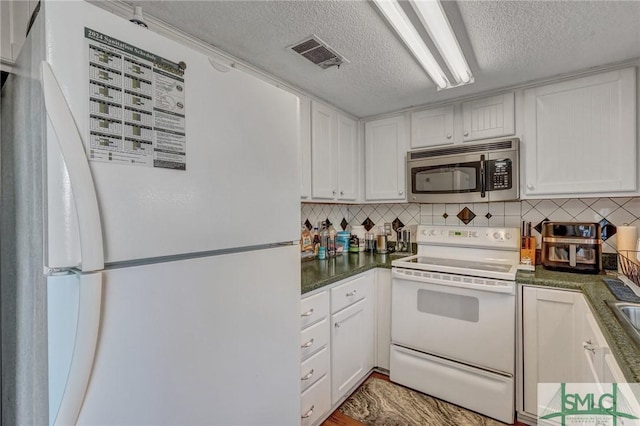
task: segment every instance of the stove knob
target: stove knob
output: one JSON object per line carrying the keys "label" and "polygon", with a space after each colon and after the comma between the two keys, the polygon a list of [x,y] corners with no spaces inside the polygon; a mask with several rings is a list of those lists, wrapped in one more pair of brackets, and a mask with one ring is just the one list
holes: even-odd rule
{"label": "stove knob", "polygon": [[493,237],[494,239],[498,239],[500,238],[500,234],[498,232],[494,232]]}
{"label": "stove knob", "polygon": [[508,241],[509,238],[510,240],[512,236],[511,234],[507,232],[506,234],[505,232],[505,237]]}

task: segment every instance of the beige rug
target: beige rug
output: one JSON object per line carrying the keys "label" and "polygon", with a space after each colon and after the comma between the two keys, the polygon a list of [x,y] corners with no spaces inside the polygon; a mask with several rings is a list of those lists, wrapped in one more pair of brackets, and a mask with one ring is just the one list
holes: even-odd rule
{"label": "beige rug", "polygon": [[502,423],[443,401],[371,376],[338,410],[342,413],[369,426],[406,426],[410,425],[429,426],[452,426],[471,425],[504,426]]}

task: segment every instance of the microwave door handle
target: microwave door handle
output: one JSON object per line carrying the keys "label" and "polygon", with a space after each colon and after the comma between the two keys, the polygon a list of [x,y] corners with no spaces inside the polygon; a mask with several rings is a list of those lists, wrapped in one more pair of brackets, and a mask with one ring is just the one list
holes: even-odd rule
{"label": "microwave door handle", "polygon": [[481,198],[485,198],[486,196],[486,179],[485,172],[486,174],[485,165],[485,155],[481,155],[480,164],[480,170]]}

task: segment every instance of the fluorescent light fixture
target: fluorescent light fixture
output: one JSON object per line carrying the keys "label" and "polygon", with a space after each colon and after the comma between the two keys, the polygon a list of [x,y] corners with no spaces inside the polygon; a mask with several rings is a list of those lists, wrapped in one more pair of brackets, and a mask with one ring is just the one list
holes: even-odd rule
{"label": "fluorescent light fixture", "polygon": [[456,84],[451,84],[446,75],[403,10],[397,0],[373,0],[376,5],[383,15],[398,34],[425,70],[437,85],[439,90],[474,82],[473,76],[461,50],[439,0],[408,0],[423,25],[437,48],[456,81]]}
{"label": "fluorescent light fixture", "polygon": [[471,71],[468,65],[439,0],[409,0],[409,2],[441,54],[454,77],[459,84],[464,84],[472,82],[472,76]]}
{"label": "fluorescent light fixture", "polygon": [[436,61],[433,56],[416,30],[411,23],[399,4],[394,0],[374,0],[374,2],[390,24],[402,39],[418,61],[440,89],[443,89],[449,86],[449,82],[442,69]]}

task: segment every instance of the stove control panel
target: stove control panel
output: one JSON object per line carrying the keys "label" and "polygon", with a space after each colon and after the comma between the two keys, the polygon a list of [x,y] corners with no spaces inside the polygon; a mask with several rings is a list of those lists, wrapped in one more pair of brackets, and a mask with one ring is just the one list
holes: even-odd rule
{"label": "stove control panel", "polygon": [[503,248],[516,250],[519,246],[519,242],[517,236],[520,231],[516,228],[495,228],[483,227],[463,228],[454,226],[418,225],[417,240],[418,244],[426,244],[469,247],[480,247]]}

